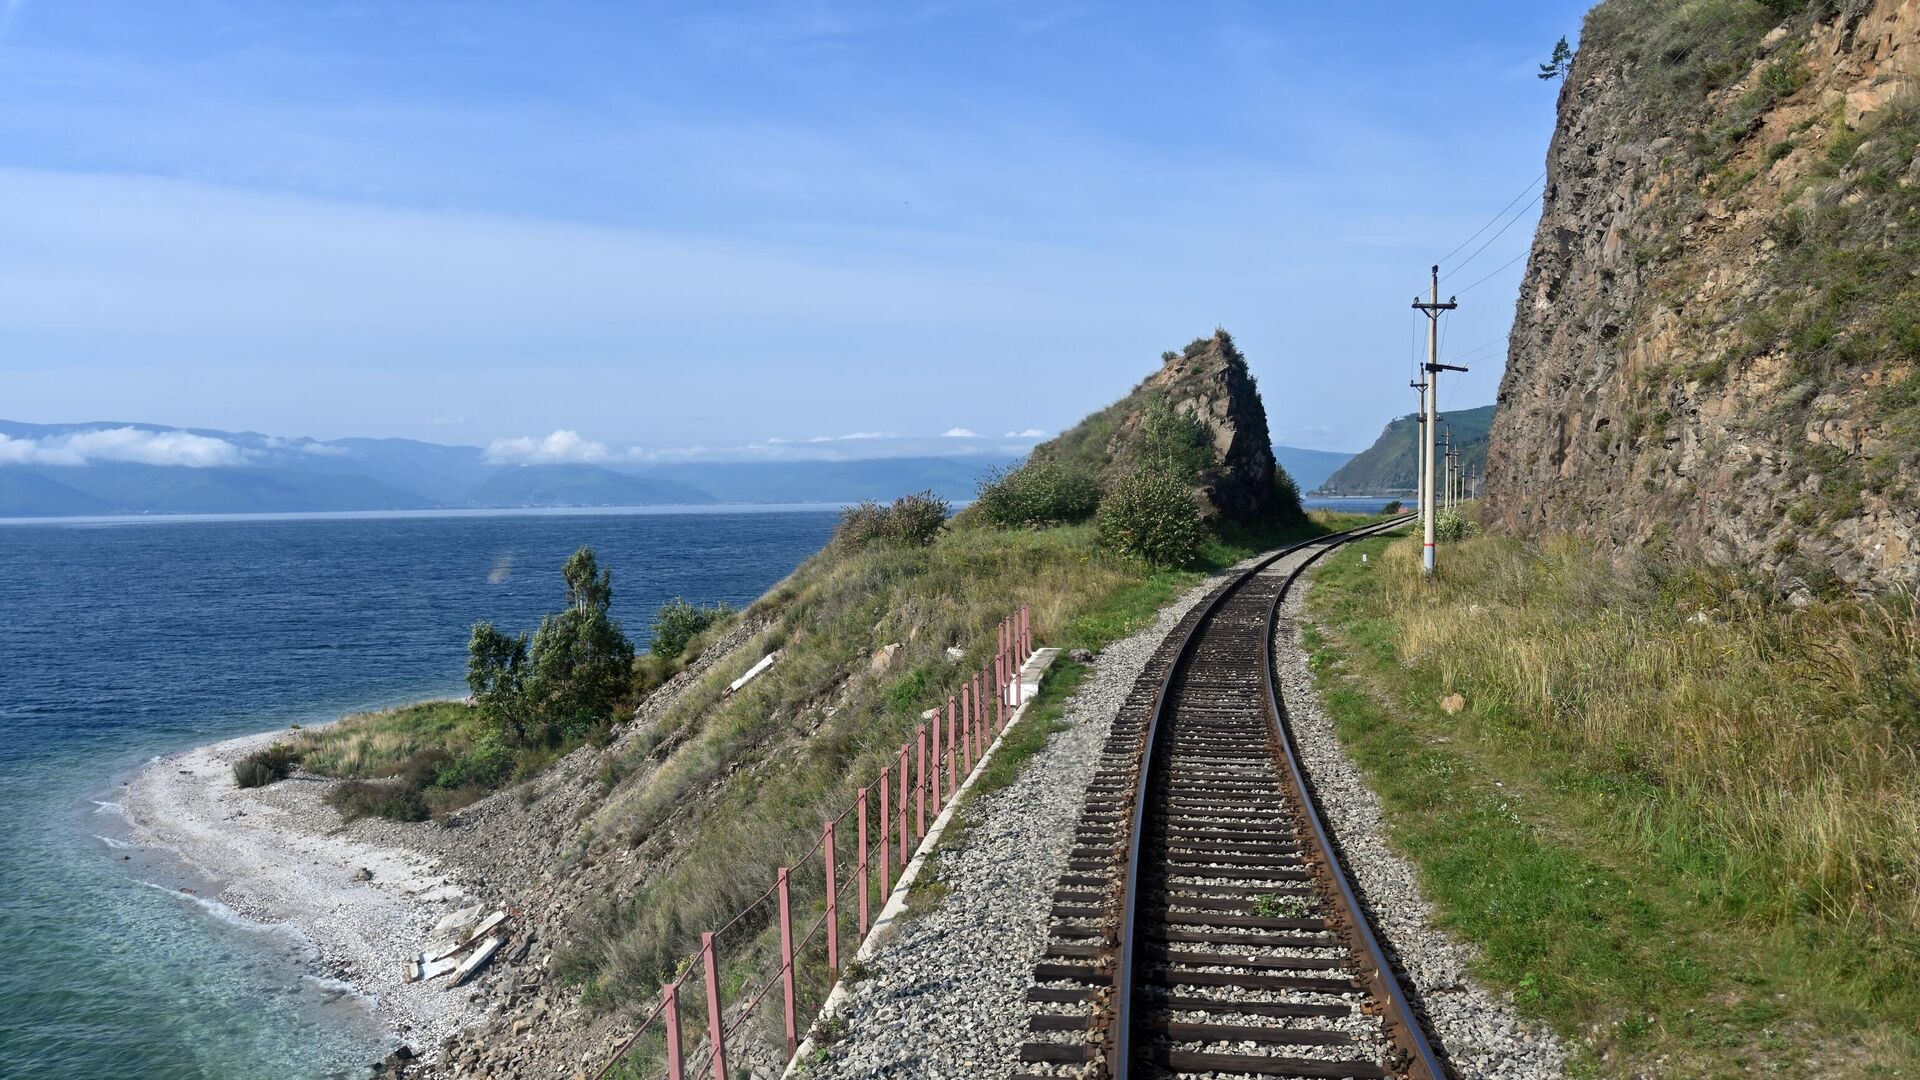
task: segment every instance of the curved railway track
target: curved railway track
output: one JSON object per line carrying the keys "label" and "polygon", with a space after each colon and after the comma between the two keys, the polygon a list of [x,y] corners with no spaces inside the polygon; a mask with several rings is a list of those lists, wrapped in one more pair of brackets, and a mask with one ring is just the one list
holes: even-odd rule
{"label": "curved railway track", "polygon": [[1076,827],[1075,844],[1055,895],[1048,946],[1028,996],[1034,1007],[1021,1077],[1343,1077],[1448,1080],[1449,1076],[1371,927],[1312,799],[1288,731],[1272,655],[1280,604],[1305,567],[1338,545],[1400,525],[1402,519],[1306,541],[1275,553],[1218,587],[1185,616],[1150,660],[1115,720]]}

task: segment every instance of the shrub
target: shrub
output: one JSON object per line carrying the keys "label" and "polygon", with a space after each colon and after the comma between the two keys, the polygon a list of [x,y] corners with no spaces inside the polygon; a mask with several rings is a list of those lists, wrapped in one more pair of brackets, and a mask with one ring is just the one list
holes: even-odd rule
{"label": "shrub", "polygon": [[733,610],[724,603],[707,607],[697,606],[677,597],[659,609],[652,623],[649,651],[658,657],[670,659],[679,657],[693,639],[717,622],[731,615]]}
{"label": "shrub", "polygon": [[1193,563],[1205,538],[1205,529],[1188,483],[1163,471],[1152,469],[1131,474],[1118,481],[1102,502],[1096,521],[1101,543],[1120,553],[1156,566],[1179,567]]}
{"label": "shrub", "polygon": [[908,547],[923,547],[932,543],[950,513],[950,503],[928,491],[899,498],[887,507],[872,501],[863,502],[845,511],[833,539],[834,546],[846,550],[859,550],[876,543]]}
{"label": "shrub", "polygon": [[1148,402],[1143,412],[1141,430],[1143,460],[1149,468],[1168,473],[1179,479],[1188,480],[1217,462],[1211,429],[1195,412],[1178,410],[1162,397],[1156,396]]}
{"label": "shrub", "polygon": [[421,821],[429,818],[429,808],[420,790],[404,781],[373,781],[349,780],[339,783],[326,797],[326,801],[333,806],[349,821],[370,816],[405,822]]}
{"label": "shrub", "polygon": [[237,785],[242,788],[260,787],[289,776],[300,757],[294,747],[285,743],[276,743],[264,749],[249,754],[233,764],[233,772]]}
{"label": "shrub", "polygon": [[1089,471],[1054,461],[1030,461],[1016,469],[992,468],[979,486],[976,505],[980,514],[992,524],[1003,527],[1038,527],[1083,521],[1092,516],[1099,504],[1099,485]]}
{"label": "shrub", "polygon": [[1441,511],[1436,515],[1434,524],[1436,541],[1444,542],[1458,542],[1476,534],[1478,527],[1474,520],[1457,510],[1450,509]]}
{"label": "shrub", "polygon": [[1383,515],[1392,515],[1401,513],[1403,509],[1403,505],[1402,500],[1397,499],[1393,499],[1383,506],[1380,512]]}

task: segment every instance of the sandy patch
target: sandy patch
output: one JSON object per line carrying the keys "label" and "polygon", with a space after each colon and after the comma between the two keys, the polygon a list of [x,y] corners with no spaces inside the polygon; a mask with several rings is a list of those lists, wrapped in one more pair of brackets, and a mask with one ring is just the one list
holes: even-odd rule
{"label": "sandy patch", "polygon": [[201,876],[219,884],[217,900],[241,917],[263,925],[290,927],[306,938],[320,954],[320,974],[348,982],[371,1004],[376,1016],[401,1041],[426,1058],[434,1055],[446,1038],[481,1017],[483,1008],[466,989],[447,991],[444,978],[425,983],[404,982],[401,961],[419,950],[434,923],[464,899],[451,866],[403,841],[409,827],[366,821],[348,825],[321,799],[334,782],[300,775],[257,789],[238,789],[232,775],[233,761],[287,734],[272,732],[220,742],[160,758],[139,771],[123,789],[122,804],[132,841],[172,853]]}

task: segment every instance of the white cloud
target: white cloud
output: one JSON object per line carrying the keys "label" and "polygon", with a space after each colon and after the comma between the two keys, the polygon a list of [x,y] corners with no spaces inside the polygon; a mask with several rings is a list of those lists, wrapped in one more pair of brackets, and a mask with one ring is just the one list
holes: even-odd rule
{"label": "white cloud", "polygon": [[1047,437],[1047,432],[1043,430],[1035,428],[1031,428],[1020,431],[1007,431],[1003,437],[1008,438],[1043,438]]}
{"label": "white cloud", "polygon": [[89,430],[37,439],[0,437],[0,464],[37,464],[79,466],[95,461],[118,461],[153,465],[197,468],[241,465],[247,463],[247,451],[225,440],[181,431],[153,431],[127,427]]}
{"label": "white cloud", "polygon": [[346,447],[317,442],[308,442],[299,446],[300,452],[315,456],[330,457],[346,456],[349,452]]}
{"label": "white cloud", "polygon": [[526,436],[493,439],[486,451],[486,457],[490,462],[520,464],[587,463],[605,460],[610,454],[604,444],[583,438],[575,431],[560,429],[541,439]]}
{"label": "white cloud", "polygon": [[[855,441],[898,438],[894,432],[856,432],[840,435],[824,435],[812,437],[804,441],[810,443],[826,443],[844,441]],[[776,443],[788,441],[780,439],[770,439],[768,443]]]}
{"label": "white cloud", "polygon": [[942,433],[942,438],[976,438],[980,437],[978,433],[962,427],[953,427]]}
{"label": "white cloud", "polygon": [[21,464],[82,465],[86,460],[78,454],[63,448],[45,445],[41,441],[29,438],[14,438],[0,433],[0,465]]}

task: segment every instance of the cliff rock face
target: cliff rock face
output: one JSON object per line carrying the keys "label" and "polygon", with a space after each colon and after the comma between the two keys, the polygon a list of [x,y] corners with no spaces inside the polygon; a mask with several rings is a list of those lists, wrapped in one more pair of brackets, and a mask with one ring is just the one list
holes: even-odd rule
{"label": "cliff rock face", "polygon": [[1892,588],[1920,575],[1920,277],[1920,110],[1913,87],[1920,72],[1920,0],[1685,4],[1608,0],[1589,15],[1580,50],[1562,89],[1541,220],[1520,297],[1494,426],[1488,471],[1490,512],[1508,529],[1565,528],[1592,535],[1612,549],[1665,548],[1754,571],[1785,591]]}
{"label": "cliff rock face", "polygon": [[1264,517],[1274,509],[1276,467],[1263,403],[1245,361],[1226,332],[1220,330],[1210,337],[1197,339],[1180,352],[1166,354],[1162,367],[1138,385],[1129,395],[1033,451],[1035,460],[1062,460],[1087,465],[1105,481],[1138,467],[1146,407],[1154,399],[1164,400],[1178,412],[1198,417],[1211,433],[1216,465],[1204,473],[1195,495],[1208,515],[1247,523]]}

